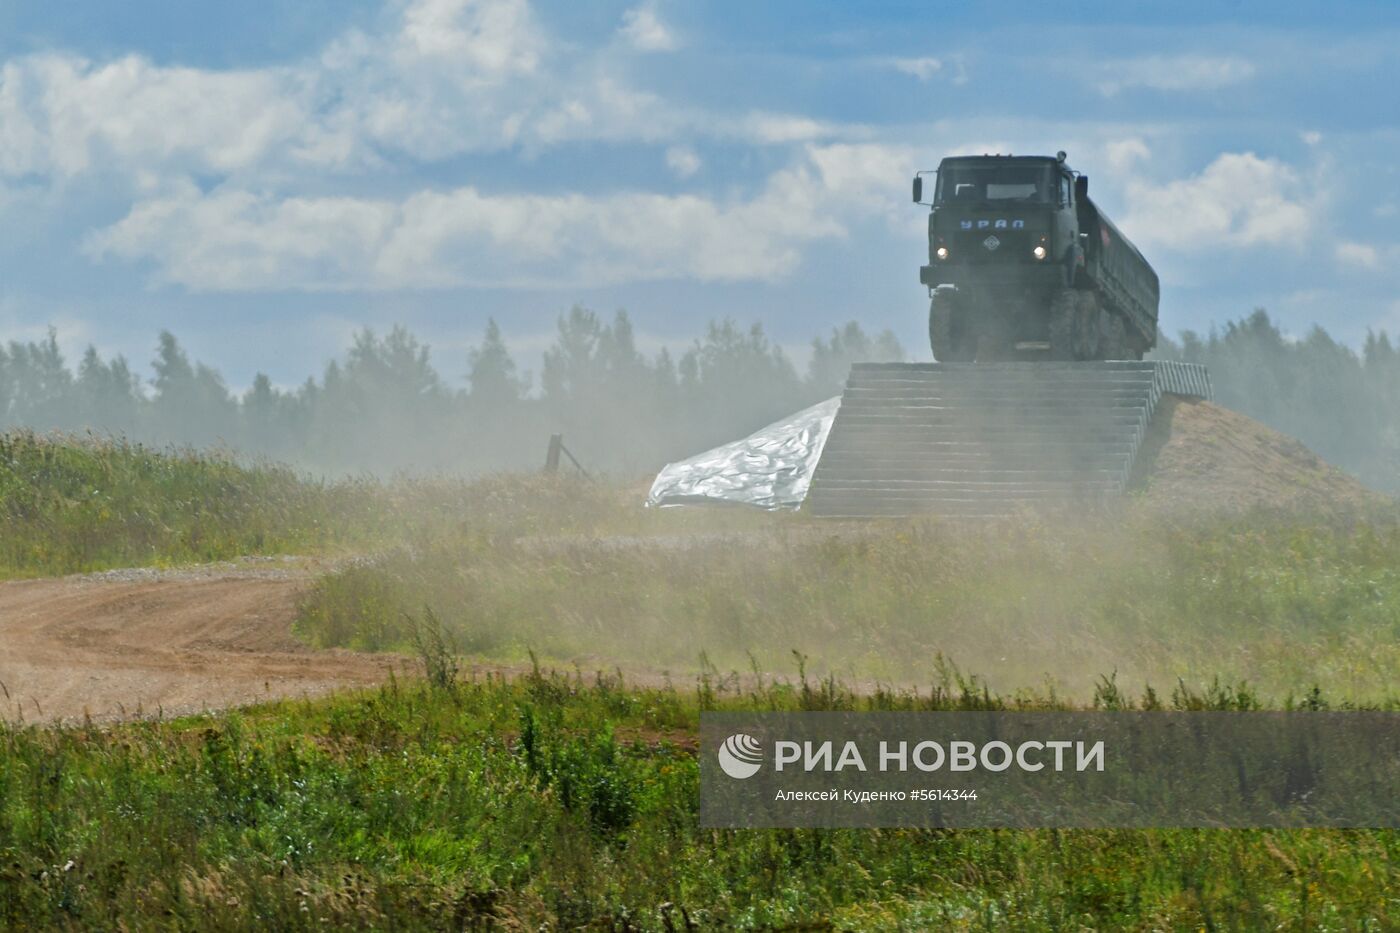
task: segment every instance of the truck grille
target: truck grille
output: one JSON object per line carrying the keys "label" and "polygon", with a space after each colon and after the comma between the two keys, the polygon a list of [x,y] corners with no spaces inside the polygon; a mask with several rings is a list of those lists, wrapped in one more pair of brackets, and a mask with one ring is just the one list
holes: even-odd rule
{"label": "truck grille", "polygon": [[1024,230],[989,230],[956,231],[953,240],[954,257],[965,263],[1026,263],[1031,261],[1030,251],[1032,244],[1030,234]]}

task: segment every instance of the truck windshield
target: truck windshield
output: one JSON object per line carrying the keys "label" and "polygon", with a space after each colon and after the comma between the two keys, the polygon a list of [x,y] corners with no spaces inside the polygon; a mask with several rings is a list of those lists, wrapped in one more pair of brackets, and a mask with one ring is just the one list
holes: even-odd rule
{"label": "truck windshield", "polygon": [[1047,202],[1052,200],[1051,172],[1047,165],[976,165],[955,163],[944,166],[939,174],[937,199],[940,203],[955,202]]}

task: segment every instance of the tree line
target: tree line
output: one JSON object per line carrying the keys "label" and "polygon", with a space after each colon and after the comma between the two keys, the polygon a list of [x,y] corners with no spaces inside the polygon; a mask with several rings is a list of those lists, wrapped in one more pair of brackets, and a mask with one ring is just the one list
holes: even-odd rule
{"label": "tree line", "polygon": [[362,329],[342,356],[294,389],[280,388],[260,373],[246,392],[232,392],[217,369],[191,359],[172,333],[159,334],[149,379],[143,379],[123,356],[106,359],[90,347],[74,369],[66,362],[52,331],[46,339],[0,346],[0,427],[110,434],[157,445],[222,446],[244,454],[282,460],[319,473],[475,472],[539,467],[552,433],[562,433],[569,448],[590,469],[640,476],[666,462],[724,442],[839,392],[852,360],[902,360],[904,352],[891,332],[870,336],[855,322],[814,340],[805,373],[756,325],[745,329],[730,320],[715,322],[677,358],[664,349],[649,357],[637,349],[633,327],[625,310],[608,320],[587,308],[575,307],[559,318],[554,341],[544,354],[538,380],[518,368],[494,319],[468,356],[443,367],[465,376],[465,385],[454,386],[423,342],[401,326],[382,334]]}
{"label": "tree line", "polygon": [[1400,494],[1400,350],[1385,331],[1369,332],[1358,353],[1316,325],[1301,339],[1289,339],[1263,308],[1205,334],[1185,330],[1177,340],[1163,339],[1154,356],[1204,363],[1209,367],[1217,403],[1254,417],[1279,431],[1299,439],[1325,459],[1352,472],[1374,488]]}
{"label": "tree line", "polygon": [[[664,349],[649,357],[638,350],[629,316],[620,310],[610,320],[579,306],[560,316],[554,341],[544,354],[538,380],[518,368],[494,320],[466,358],[446,366],[466,377],[462,386],[445,377],[425,344],[401,326],[382,334],[363,329],[343,355],[294,389],[279,388],[260,373],[247,391],[233,392],[216,369],[191,359],[171,332],[159,334],[148,379],[121,356],[105,359],[91,347],[72,368],[54,337],[0,347],[0,426],[111,434],[159,445],[221,446],[324,473],[473,472],[539,467],[550,434],[562,433],[569,448],[591,469],[641,477],[664,463],[739,437],[794,411],[839,393],[852,361],[902,361],[906,353],[892,333],[868,334],[855,321],[815,339],[803,372],[757,325],[745,328],[729,320],[711,322],[703,336],[677,357]],[[1318,453],[1379,488],[1400,492],[1400,352],[1384,332],[1369,335],[1358,353],[1317,327],[1299,341],[1287,337],[1263,309],[1259,311],[1204,334],[1188,331],[1162,342],[1155,356],[1206,363],[1211,371],[1218,401],[1304,441]]]}

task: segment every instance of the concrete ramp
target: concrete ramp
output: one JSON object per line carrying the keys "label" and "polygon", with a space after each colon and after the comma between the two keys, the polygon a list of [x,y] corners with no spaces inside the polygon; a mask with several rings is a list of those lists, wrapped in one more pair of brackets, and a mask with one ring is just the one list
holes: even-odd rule
{"label": "concrete ramp", "polygon": [[855,364],[813,478],[803,509],[822,517],[862,517],[934,514],[975,517],[1000,515],[1038,505],[1093,504],[1122,494],[1159,400],[1164,393],[1210,399],[1211,387],[1205,366],[1167,361],[1129,362],[1064,362]]}

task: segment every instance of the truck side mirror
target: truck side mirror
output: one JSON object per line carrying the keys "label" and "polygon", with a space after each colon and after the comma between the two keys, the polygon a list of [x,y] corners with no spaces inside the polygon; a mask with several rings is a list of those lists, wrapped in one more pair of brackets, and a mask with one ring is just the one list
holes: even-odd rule
{"label": "truck side mirror", "polygon": [[1075,179],[1075,191],[1076,201],[1082,201],[1088,198],[1088,176],[1080,174]]}
{"label": "truck side mirror", "polygon": [[922,202],[923,184],[922,176],[917,176],[913,179],[912,192],[912,198],[913,202],[918,203]]}

